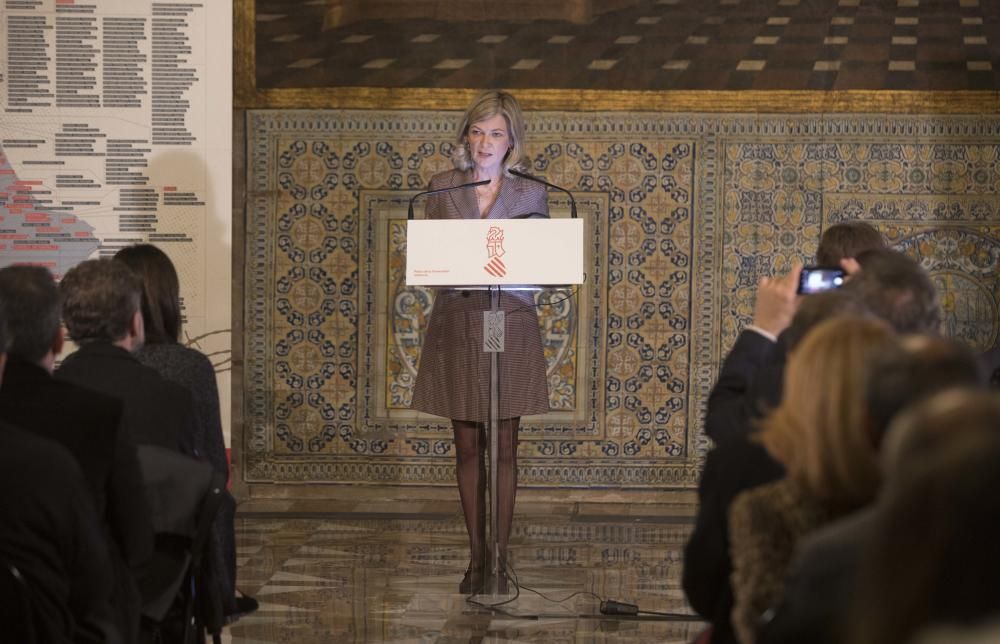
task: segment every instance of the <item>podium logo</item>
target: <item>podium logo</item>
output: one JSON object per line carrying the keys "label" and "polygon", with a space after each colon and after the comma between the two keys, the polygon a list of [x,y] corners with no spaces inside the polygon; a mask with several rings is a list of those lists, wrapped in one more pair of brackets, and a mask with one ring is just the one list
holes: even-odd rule
{"label": "podium logo", "polygon": [[498,226],[491,226],[487,232],[486,245],[488,261],[484,268],[487,273],[495,277],[504,277],[508,271],[501,258],[505,253],[503,246],[504,236],[504,232],[502,228]]}
{"label": "podium logo", "polygon": [[504,277],[506,274],[506,268],[499,256],[489,261],[484,267],[484,270],[488,273],[496,277]]}

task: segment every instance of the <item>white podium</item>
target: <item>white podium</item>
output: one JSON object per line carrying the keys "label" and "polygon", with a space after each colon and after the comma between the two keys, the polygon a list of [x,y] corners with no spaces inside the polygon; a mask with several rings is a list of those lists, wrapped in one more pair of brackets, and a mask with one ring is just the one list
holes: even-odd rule
{"label": "white podium", "polygon": [[464,219],[460,220],[412,220],[407,223],[406,285],[461,287],[467,289],[476,287],[529,285],[544,286],[582,284],[584,279],[583,262],[584,221],[580,219]]}
{"label": "white podium", "polygon": [[406,282],[408,286],[431,286],[459,288],[465,290],[490,290],[490,309],[484,312],[484,352],[490,353],[489,419],[486,427],[490,437],[489,521],[490,569],[486,593],[496,597],[500,562],[497,544],[497,462],[499,414],[499,361],[504,345],[504,312],[499,306],[501,290],[535,289],[541,286],[565,286],[582,284],[584,280],[584,220],[574,219],[505,219],[409,220],[407,230]]}

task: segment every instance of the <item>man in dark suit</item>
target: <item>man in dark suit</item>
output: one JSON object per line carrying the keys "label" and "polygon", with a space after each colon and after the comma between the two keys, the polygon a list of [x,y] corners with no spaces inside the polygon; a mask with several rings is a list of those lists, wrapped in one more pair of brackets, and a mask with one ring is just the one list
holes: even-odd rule
{"label": "man in dark suit", "polygon": [[120,399],[124,405],[124,426],[135,445],[156,445],[196,456],[194,448],[195,422],[191,397],[185,389],[160,377],[156,371],[143,365],[131,354],[144,343],[144,330],[141,309],[141,282],[125,264],[108,260],[88,260],[69,270],[60,285],[64,319],[71,338],[80,346],[55,372],[55,377]]}
{"label": "man in dark suit", "polygon": [[[787,275],[779,278],[763,278],[759,285],[752,324],[740,333],[734,346],[724,360],[718,379],[709,396],[704,431],[718,446],[732,439],[744,439],[752,430],[751,423],[762,415],[768,405],[776,405],[781,396],[781,371],[785,362],[787,350],[782,334],[790,324],[798,307],[797,287],[802,269],[802,265],[795,265]],[[762,382],[758,376],[768,366],[777,368],[777,377]]]}
{"label": "man in dark suit", "polygon": [[5,309],[11,340],[3,386],[0,390],[0,419],[61,444],[75,457],[89,485],[99,517],[103,518],[115,572],[115,605],[118,610],[120,631],[131,641],[137,633],[140,611],[139,597],[130,568],[142,564],[152,553],[153,533],[134,444],[121,426],[122,404],[119,400],[51,377],[54,362],[63,345],[59,291],[51,275],[45,268],[34,266],[12,266],[0,270],[0,301]]}
{"label": "man in dark suit", "polygon": [[[8,574],[14,571],[23,581],[25,600],[30,612],[28,618],[37,641],[63,644],[72,642],[117,643],[122,641],[111,610],[112,577],[106,541],[84,478],[74,458],[60,445],[0,421],[0,557]],[[0,377],[6,362],[7,331],[0,303]]]}
{"label": "man in dark suit", "polygon": [[[71,338],[80,346],[54,373],[59,378],[122,400],[124,427],[136,446],[153,445],[199,458],[195,449],[197,428],[191,395],[185,388],[164,379],[153,369],[140,363],[133,353],[144,343],[144,328],[141,310],[142,285],[140,280],[124,262],[108,260],[88,260],[68,271],[60,284],[64,321]],[[146,566],[135,572],[144,604],[155,598],[148,590],[159,586],[163,573],[157,566]],[[154,548],[154,558],[172,548],[169,538],[156,534]],[[163,518],[150,501],[154,532]]]}
{"label": "man in dark suit", "polygon": [[[793,319],[800,299],[797,292],[802,267],[797,265],[786,275],[779,278],[763,277],[759,283],[752,324],[742,331],[723,363],[718,379],[709,396],[706,413],[705,433],[718,445],[732,438],[743,439],[753,430],[752,424],[780,402],[783,380],[783,370],[788,349],[784,333]],[[824,231],[818,244],[816,260],[820,267],[841,267],[852,275],[861,269],[856,257],[886,248],[880,233],[867,222],[850,221],[832,225]]]}

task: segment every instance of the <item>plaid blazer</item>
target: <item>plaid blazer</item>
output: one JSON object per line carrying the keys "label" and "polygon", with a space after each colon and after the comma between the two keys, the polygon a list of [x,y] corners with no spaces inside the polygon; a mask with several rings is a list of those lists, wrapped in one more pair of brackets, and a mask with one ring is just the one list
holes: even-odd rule
{"label": "plaid blazer", "polygon": [[[482,422],[489,419],[490,356],[483,351],[483,311],[490,309],[488,292],[438,289],[424,342],[411,404],[411,408],[451,419]],[[537,314],[532,301],[507,293],[501,293],[501,304],[506,313],[505,351],[500,354],[500,418],[508,418],[544,413],[549,410],[546,369]],[[520,178],[505,175],[495,202],[485,218],[500,219],[530,213],[548,213],[547,194],[543,185]],[[445,219],[477,218],[480,214],[474,188],[467,188],[431,195],[426,202],[424,218]],[[452,170],[433,176],[429,189],[460,185],[473,181],[472,172]]]}

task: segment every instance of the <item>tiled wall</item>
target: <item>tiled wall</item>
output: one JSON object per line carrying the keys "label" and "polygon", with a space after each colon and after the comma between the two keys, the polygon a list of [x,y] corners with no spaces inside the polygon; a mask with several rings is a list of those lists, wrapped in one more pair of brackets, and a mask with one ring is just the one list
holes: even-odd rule
{"label": "tiled wall", "polygon": [[[694,487],[707,441],[700,432],[704,403],[724,353],[749,319],[757,278],[786,269],[792,261],[811,258],[821,231],[835,221],[858,218],[873,222],[897,246],[919,258],[943,290],[947,330],[984,349],[997,341],[1000,249],[1000,119],[934,115],[750,115],[530,112],[529,147],[535,173],[574,191],[587,224],[587,282],[573,298],[541,315],[549,369],[551,414],[524,420],[519,451],[522,485],[546,488],[660,489]],[[411,111],[257,111],[248,112],[243,400],[245,423],[236,431],[244,480],[254,483],[453,484],[451,432],[446,420],[413,413],[407,407],[432,292],[405,289],[401,278],[406,201],[447,166],[456,113]],[[556,192],[549,203],[556,216],[565,216],[567,204]]]}

